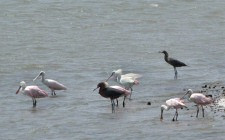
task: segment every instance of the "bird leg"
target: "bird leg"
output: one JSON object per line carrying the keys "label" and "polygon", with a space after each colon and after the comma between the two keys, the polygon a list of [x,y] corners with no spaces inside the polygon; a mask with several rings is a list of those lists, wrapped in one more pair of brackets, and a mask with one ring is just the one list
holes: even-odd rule
{"label": "bird leg", "polygon": [[178,73],[176,69],[176,67],[174,67],[174,70],[175,74],[174,79],[177,79],[177,75]]}
{"label": "bird leg", "polygon": [[118,99],[116,99],[117,103],[116,105],[118,108]]}
{"label": "bird leg", "polygon": [[131,92],[129,100],[132,100],[131,97],[133,90],[131,86],[130,88]]}
{"label": "bird leg", "polygon": [[202,105],[202,114],[204,118],[204,109]]}
{"label": "bird leg", "polygon": [[[172,120],[173,121],[177,121],[178,115],[177,108],[174,116]],[[176,116],[176,120],[175,118]]]}
{"label": "bird leg", "polygon": [[36,99],[34,98],[32,98],[33,102],[33,107],[36,107]]}
{"label": "bird leg", "polygon": [[112,109],[112,113],[116,112],[115,111],[114,107],[115,105],[113,98],[112,100],[111,98]]}
{"label": "bird leg", "polygon": [[126,96],[124,96],[123,105],[124,108],[125,106],[125,102]]}
{"label": "bird leg", "polygon": [[198,118],[199,108],[198,104],[197,106],[197,111],[196,118]]}
{"label": "bird leg", "polygon": [[55,90],[52,89],[51,91],[52,91],[51,95],[54,96],[56,95]]}

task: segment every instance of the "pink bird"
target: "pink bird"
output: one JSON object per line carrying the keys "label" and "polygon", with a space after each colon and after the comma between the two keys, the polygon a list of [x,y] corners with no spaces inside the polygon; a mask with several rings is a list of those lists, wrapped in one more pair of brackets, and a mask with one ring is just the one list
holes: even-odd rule
{"label": "pink bird", "polygon": [[36,102],[37,104],[36,98],[43,98],[48,96],[48,95],[45,91],[41,89],[37,86],[26,86],[26,84],[23,80],[22,82],[21,80],[19,88],[16,92],[17,95],[21,90],[23,94],[28,96],[32,98],[33,102],[33,107],[36,107]]}
{"label": "pink bird", "polygon": [[199,110],[199,106],[203,107],[202,108],[202,114],[204,118],[204,110],[203,106],[209,105],[210,104],[214,102],[213,98],[212,100],[212,95],[205,95],[201,93],[192,93],[194,92],[190,89],[188,89],[187,93],[182,97],[183,99],[186,95],[188,96],[188,100],[194,102],[197,106],[197,113],[196,117],[198,117]]}
{"label": "pink bird", "polygon": [[175,114],[172,120],[173,121],[177,120],[175,121],[177,121],[178,115],[178,111],[177,111],[180,107],[182,110],[182,108],[187,106],[184,104],[184,100],[183,100],[179,98],[172,98],[168,100],[167,100],[165,105],[161,105],[161,115],[160,119],[163,120],[163,110],[169,110],[171,108],[177,109],[176,110]]}
{"label": "pink bird", "polygon": [[43,71],[41,71],[37,77],[32,80],[34,81],[39,77],[41,76],[42,80],[42,83],[46,85],[46,86],[50,88],[52,93],[50,94],[55,95],[56,95],[55,90],[66,90],[67,88],[62,84],[57,81],[50,79],[45,79],[45,72]]}
{"label": "pink bird", "polygon": [[123,105],[124,108],[125,106],[125,100],[126,96],[130,95],[131,92],[130,91],[123,88],[119,86],[108,86],[108,83],[106,82],[100,82],[99,84],[98,82],[97,88],[93,90],[93,91],[99,88],[99,93],[102,97],[109,98],[110,98],[112,106],[112,113],[116,112],[115,111],[114,106],[115,106],[114,99],[116,99],[122,96],[124,96]]}

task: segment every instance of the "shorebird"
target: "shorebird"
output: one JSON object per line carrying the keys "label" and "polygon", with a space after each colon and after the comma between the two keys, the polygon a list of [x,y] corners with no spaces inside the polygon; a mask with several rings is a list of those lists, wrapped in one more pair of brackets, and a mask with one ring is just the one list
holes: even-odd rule
{"label": "shorebird", "polygon": [[133,91],[133,85],[138,85],[139,83],[140,82],[136,79],[142,77],[140,74],[130,73],[122,75],[122,69],[118,69],[118,70],[113,71],[111,75],[108,77],[106,81],[108,81],[112,76],[114,80],[121,85],[126,89],[128,90],[130,89],[131,91],[130,98],[131,100],[131,95]]}
{"label": "shorebird", "polygon": [[46,72],[42,71],[32,80],[34,81],[39,77],[41,76],[42,80],[42,83],[46,85],[47,87],[51,89],[51,93],[52,95],[56,95],[55,90],[66,90],[67,88],[62,84],[57,81],[50,79],[45,79],[45,73]]}
{"label": "shorebird", "polygon": [[163,50],[165,51],[161,51],[158,53],[164,53],[165,57],[164,55],[164,58],[166,62],[174,67],[174,70],[175,74],[174,79],[177,79],[177,75],[178,73],[176,69],[176,67],[188,66],[186,64],[180,61],[169,57],[168,53],[166,52],[168,51]]}
{"label": "shorebird", "polygon": [[115,108],[115,104],[114,99],[118,99],[119,97],[124,96],[123,105],[124,108],[125,106],[125,100],[126,96],[130,95],[130,91],[123,88],[119,86],[108,86],[108,83],[106,82],[100,82],[99,84],[98,82],[97,88],[94,89],[93,91],[94,91],[99,88],[99,93],[102,97],[106,98],[110,98],[112,106],[112,113],[116,112],[115,111],[114,106]]}
{"label": "shorebird", "polygon": [[36,98],[43,98],[48,96],[48,95],[45,91],[41,89],[37,86],[26,86],[26,84],[23,80],[22,82],[21,80],[19,88],[16,92],[17,95],[21,90],[23,94],[28,96],[32,98],[33,102],[33,107],[36,107],[36,102],[37,104]]}
{"label": "shorebird", "polygon": [[178,115],[178,110],[179,108],[183,109],[182,108],[187,106],[184,104],[184,100],[183,100],[179,98],[172,98],[168,100],[164,103],[166,103],[165,105],[161,105],[161,115],[160,119],[163,120],[163,110],[169,110],[170,108],[174,108],[176,110],[175,113],[174,117],[173,117],[172,121],[177,121]]}
{"label": "shorebird", "polygon": [[183,99],[186,95],[188,96],[188,100],[195,103],[197,106],[197,112],[196,117],[198,117],[199,110],[199,106],[203,107],[202,108],[202,115],[204,118],[204,110],[203,106],[205,106],[213,103],[214,101],[212,97],[212,95],[205,95],[201,93],[192,93],[194,92],[190,89],[188,89],[188,90],[182,98]]}

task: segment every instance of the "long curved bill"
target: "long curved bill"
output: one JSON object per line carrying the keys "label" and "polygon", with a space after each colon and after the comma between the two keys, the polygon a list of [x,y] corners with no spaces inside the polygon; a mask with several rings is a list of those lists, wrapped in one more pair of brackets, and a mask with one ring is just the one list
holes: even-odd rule
{"label": "long curved bill", "polygon": [[21,88],[21,86],[19,86],[18,91],[17,89],[16,94],[18,94]]}
{"label": "long curved bill", "polygon": [[32,80],[34,81],[41,75],[39,74]]}
{"label": "long curved bill", "polygon": [[184,99],[184,98],[187,94],[188,92],[184,94],[180,99]]}
{"label": "long curved bill", "polygon": [[114,73],[112,73],[106,80],[106,82],[112,77]]}
{"label": "long curved bill", "polygon": [[94,91],[100,87],[98,87],[93,90]]}

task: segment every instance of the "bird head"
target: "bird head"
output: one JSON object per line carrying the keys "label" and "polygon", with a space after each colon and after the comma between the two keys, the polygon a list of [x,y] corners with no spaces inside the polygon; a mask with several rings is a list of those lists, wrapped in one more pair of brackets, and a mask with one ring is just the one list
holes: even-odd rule
{"label": "bird head", "polygon": [[116,80],[118,76],[122,75],[122,69],[120,69],[112,71],[112,74],[108,77],[106,81],[107,81],[112,77],[114,77]]}
{"label": "bird head", "polygon": [[21,80],[20,85],[17,91],[16,92],[17,95],[22,87],[23,90],[26,86],[26,84],[23,80],[22,82]]}
{"label": "bird head", "polygon": [[183,97],[179,98],[181,99],[185,99],[183,98],[187,95],[190,97],[193,92],[192,89],[188,89],[186,93],[185,93]]}
{"label": "bird head", "polygon": [[46,72],[42,71],[32,80],[35,81],[38,77],[43,76],[46,74],[44,73]]}
{"label": "bird head", "polygon": [[164,51],[159,51],[159,53],[164,53],[167,57],[168,55],[167,51],[163,50]]}
{"label": "bird head", "polygon": [[161,113],[160,120],[163,120],[163,110],[164,110],[168,107],[165,105],[161,105]]}
{"label": "bird head", "polygon": [[94,89],[93,91],[94,91],[99,88],[102,89],[106,88],[108,85],[108,83],[106,82],[100,82],[99,84],[98,82],[97,88]]}

